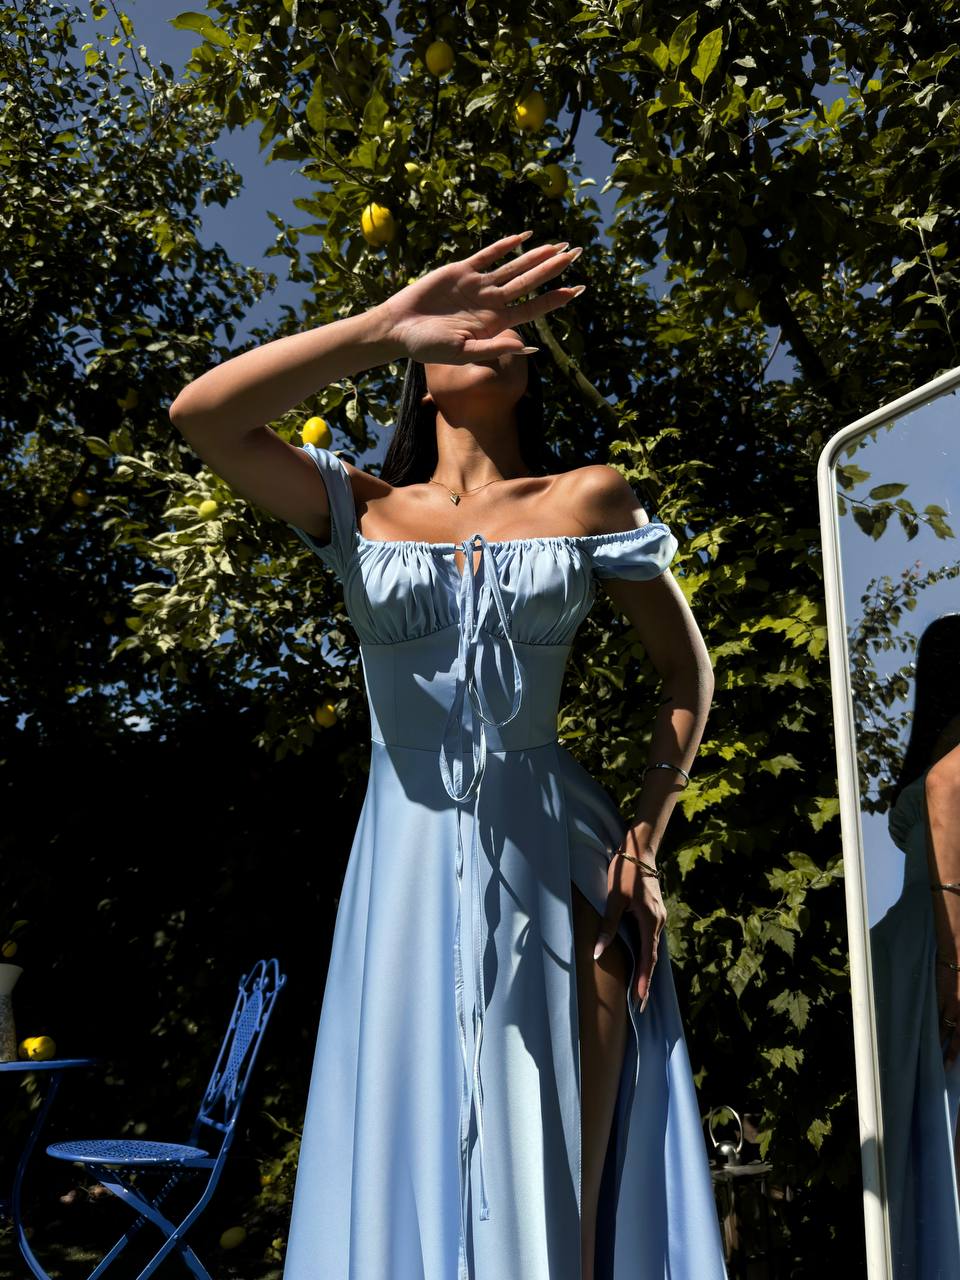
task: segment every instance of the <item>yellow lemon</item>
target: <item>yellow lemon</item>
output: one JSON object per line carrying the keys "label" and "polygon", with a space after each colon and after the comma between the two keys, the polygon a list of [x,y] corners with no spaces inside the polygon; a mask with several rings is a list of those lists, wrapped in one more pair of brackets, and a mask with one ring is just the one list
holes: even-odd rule
{"label": "yellow lemon", "polygon": [[734,301],[739,310],[749,310],[755,306],[757,301],[755,293],[745,286],[738,286],[734,292]]}
{"label": "yellow lemon", "polygon": [[220,1237],[220,1244],[222,1248],[227,1249],[237,1248],[245,1239],[247,1233],[245,1228],[241,1226],[234,1226],[224,1230]]}
{"label": "yellow lemon", "polygon": [[88,494],[84,491],[79,489],[72,492],[71,496],[71,500],[76,507],[81,508],[88,506],[91,500]]}
{"label": "yellow lemon", "polygon": [[525,97],[515,103],[515,119],[520,128],[536,132],[543,127],[547,114],[546,103],[541,93],[534,89]]}
{"label": "yellow lemon", "polygon": [[317,724],[323,727],[330,727],[335,723],[337,718],[335,708],[332,703],[327,702],[318,706],[314,712],[314,718]]}
{"label": "yellow lemon", "polygon": [[566,190],[568,183],[567,173],[560,164],[551,163],[543,166],[542,172],[547,179],[547,183],[541,188],[548,197],[558,197]]}
{"label": "yellow lemon", "polygon": [[411,183],[415,182],[422,176],[422,168],[417,162],[409,161],[404,163],[404,169]]}
{"label": "yellow lemon", "polygon": [[126,626],[133,632],[138,633],[142,628],[144,624],[144,620],[138,617],[128,617],[124,620]]}
{"label": "yellow lemon", "polygon": [[52,1038],[48,1036],[43,1035],[25,1038],[21,1043],[19,1050],[21,1058],[28,1060],[44,1061],[51,1059],[55,1056],[56,1046]]}
{"label": "yellow lemon", "polygon": [[11,958],[17,953],[17,943],[13,940],[9,938],[0,949],[4,958]]}
{"label": "yellow lemon", "polygon": [[212,499],[206,499],[200,503],[197,509],[198,515],[203,519],[213,516],[218,510],[218,503]]}
{"label": "yellow lemon", "polygon": [[304,443],[312,444],[327,450],[332,442],[332,434],[325,420],[319,416],[311,416],[303,425],[301,429],[301,437]]}
{"label": "yellow lemon", "polygon": [[116,621],[116,615],[112,612],[108,611],[103,614],[103,620],[106,625],[110,626]]}
{"label": "yellow lemon", "polygon": [[393,241],[396,235],[396,225],[392,212],[388,207],[372,202],[365,207],[361,216],[361,229],[365,239],[373,246],[379,247]]}
{"label": "yellow lemon", "polygon": [[117,399],[117,403],[120,408],[124,410],[128,410],[137,406],[139,402],[139,397],[137,389],[128,387],[125,396],[121,399]]}
{"label": "yellow lemon", "polygon": [[433,76],[440,77],[450,71],[454,64],[454,52],[451,46],[444,40],[435,40],[426,49],[424,60],[428,69]]}

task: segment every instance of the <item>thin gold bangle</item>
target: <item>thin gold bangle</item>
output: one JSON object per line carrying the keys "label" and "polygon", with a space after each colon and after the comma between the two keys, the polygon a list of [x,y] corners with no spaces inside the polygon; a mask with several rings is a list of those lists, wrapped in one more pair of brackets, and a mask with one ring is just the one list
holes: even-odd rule
{"label": "thin gold bangle", "polygon": [[618,849],[611,857],[621,857],[632,861],[638,864],[642,868],[646,868],[640,873],[643,875],[654,876],[660,881],[663,874],[661,870],[647,863],[635,856]]}

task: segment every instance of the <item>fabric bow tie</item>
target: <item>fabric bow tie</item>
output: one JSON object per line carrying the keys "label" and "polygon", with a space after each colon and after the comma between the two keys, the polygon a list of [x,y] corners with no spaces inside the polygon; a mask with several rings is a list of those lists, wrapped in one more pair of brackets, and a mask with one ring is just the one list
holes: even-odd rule
{"label": "fabric bow tie", "polygon": [[[483,960],[486,938],[483,926],[479,852],[480,788],[485,769],[487,748],[485,724],[501,726],[511,721],[520,709],[523,689],[522,675],[511,634],[509,613],[504,603],[491,544],[479,532],[460,544],[465,560],[458,591],[459,646],[454,692],[444,727],[439,758],[441,775],[447,792],[457,803],[457,911],[454,954],[458,1025],[463,1066],[460,1112],[460,1163],[461,1185],[460,1275],[465,1278],[465,1199],[468,1176],[468,1139],[471,1114],[476,1114],[481,1196],[480,1219],[489,1219],[485,1174],[480,1057],[485,1007]],[[513,705],[503,720],[485,714],[482,695],[474,676],[485,604],[492,596],[512,658]],[[471,1074],[467,1061],[462,932],[463,843],[461,821],[463,803],[476,794],[470,850],[472,895],[471,912],[471,960],[474,997],[474,1060]],[[471,729],[473,770],[468,783],[464,786],[463,715],[468,694],[473,712]],[[473,564],[474,542],[480,542],[481,558],[476,570]],[[455,729],[457,733],[456,748],[450,750]]]}

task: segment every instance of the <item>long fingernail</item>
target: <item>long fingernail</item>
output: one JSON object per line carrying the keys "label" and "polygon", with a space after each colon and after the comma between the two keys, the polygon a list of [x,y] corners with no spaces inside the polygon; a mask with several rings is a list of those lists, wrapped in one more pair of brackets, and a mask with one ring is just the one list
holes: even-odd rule
{"label": "long fingernail", "polygon": [[586,290],[587,286],[586,284],[582,284],[572,289],[571,294],[572,297],[576,297]]}
{"label": "long fingernail", "polygon": [[526,346],[521,349],[520,353],[528,354],[532,354],[538,352],[541,348],[534,346]]}
{"label": "long fingernail", "polygon": [[571,253],[569,260],[570,263],[574,262],[580,255],[583,251],[583,246],[580,246]]}
{"label": "long fingernail", "polygon": [[527,239],[534,234],[532,230],[527,230],[517,236],[518,240],[523,241]]}
{"label": "long fingernail", "polygon": [[646,1007],[649,996],[648,992],[644,997],[641,1003],[640,1008],[640,1013],[642,1014]]}
{"label": "long fingernail", "polygon": [[605,935],[600,935],[597,941],[594,951],[594,959],[597,960],[602,953],[610,939]]}

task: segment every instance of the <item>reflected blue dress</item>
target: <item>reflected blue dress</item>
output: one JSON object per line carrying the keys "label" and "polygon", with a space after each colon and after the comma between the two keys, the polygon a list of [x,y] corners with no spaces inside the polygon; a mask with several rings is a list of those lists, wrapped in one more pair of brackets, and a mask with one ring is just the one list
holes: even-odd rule
{"label": "reflected blue dress", "polygon": [[936,938],[927,851],[925,772],[902,789],[887,819],[892,841],[906,854],[902,894],[870,931],[877,1024],[883,1130],[883,1158],[889,1214],[893,1269],[896,1280],[956,1280],[960,1275],[960,1210],[952,1142],[960,1106],[960,1057],[947,1070],[940,1041],[936,975]]}
{"label": "reflected blue dress", "polygon": [[[336,575],[359,642],[371,727],[369,777],[339,901],[302,1134],[283,1280],[580,1280],[581,1147],[579,1030],[571,882],[604,914],[608,862],[628,826],[610,796],[557,740],[557,712],[565,666],[576,631],[591,609],[598,578],[650,579],[667,569],[678,543],[662,522],[609,534],[448,543],[368,540],[358,529],[349,473],[332,451],[306,444],[327,488],[333,529],[329,544],[289,525]],[[719,1224],[701,1121],[664,932],[645,1011],[626,993],[630,1027],[600,1192],[595,1280],[726,1280]],[[626,913],[618,930],[637,964],[636,921]],[[458,547],[465,553],[462,576],[453,557]]]}

